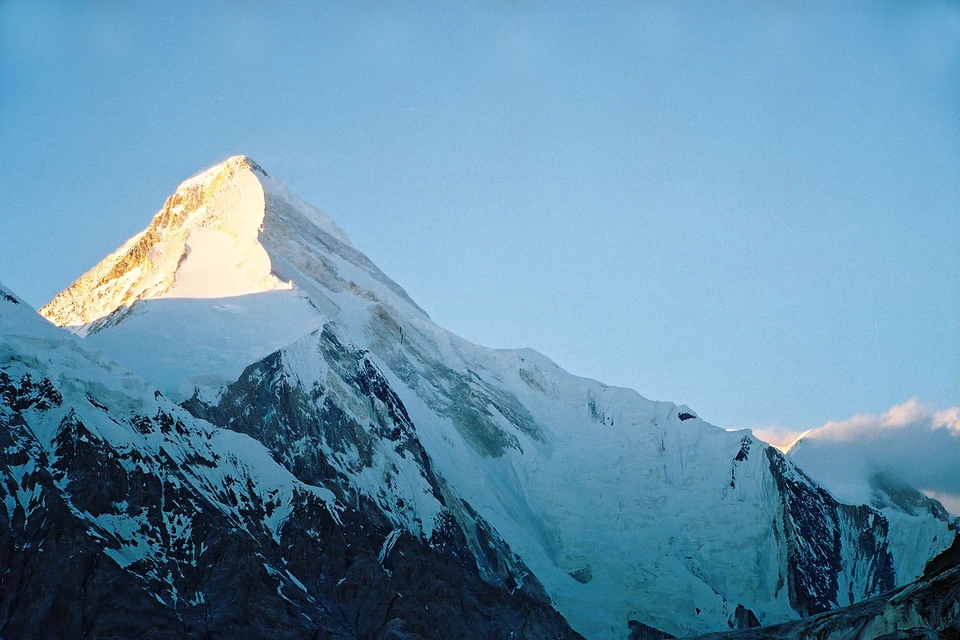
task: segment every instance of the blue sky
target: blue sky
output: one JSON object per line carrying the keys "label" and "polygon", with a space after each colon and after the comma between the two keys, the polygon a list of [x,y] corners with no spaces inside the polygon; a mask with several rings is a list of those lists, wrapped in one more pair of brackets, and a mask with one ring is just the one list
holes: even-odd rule
{"label": "blue sky", "polygon": [[0,13],[0,280],[38,307],[145,225],[180,181],[232,154],[246,153],[331,217],[440,324],[481,345],[537,348],[572,372],[636,389],[647,397],[685,403],[723,427],[771,426],[804,429],[864,412],[879,414],[913,397],[936,408],[960,405],[960,6],[956,3],[660,3],[626,4],[502,2],[410,4],[402,12],[382,3],[88,3],[3,1]]}

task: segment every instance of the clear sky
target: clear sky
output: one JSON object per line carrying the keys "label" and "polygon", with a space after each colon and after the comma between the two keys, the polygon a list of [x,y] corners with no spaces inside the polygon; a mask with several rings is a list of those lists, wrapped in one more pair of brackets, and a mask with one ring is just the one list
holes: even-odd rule
{"label": "clear sky", "polygon": [[960,4],[919,2],[753,3],[644,3],[436,2],[391,9],[389,3],[251,2],[31,2],[0,1],[0,280],[38,307],[146,224],[182,179],[232,154],[247,154],[337,221],[358,246],[443,326],[487,347],[535,347],[572,372],[636,389],[647,397],[685,403],[719,426],[804,429],[864,412],[879,414],[912,398],[942,410],[960,401]]}

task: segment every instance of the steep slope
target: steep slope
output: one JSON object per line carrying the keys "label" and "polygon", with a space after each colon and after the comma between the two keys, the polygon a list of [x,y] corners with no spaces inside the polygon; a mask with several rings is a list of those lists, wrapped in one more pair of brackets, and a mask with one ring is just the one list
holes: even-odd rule
{"label": "steep slope", "polygon": [[[261,181],[269,181],[260,168],[244,158],[232,158],[221,165],[183,183],[149,225],[39,311],[52,322],[90,339],[90,344],[113,356],[124,355],[123,361],[135,372],[146,375],[172,398],[183,399],[198,385],[212,388],[235,380],[245,366],[321,326],[323,319],[308,298],[273,272],[272,260],[258,239],[263,226],[266,197]],[[334,237],[346,237],[318,212],[310,218],[312,224],[327,230]],[[105,327],[114,327],[110,341],[99,341],[95,334]],[[180,327],[188,317],[192,331],[183,332]],[[294,203],[286,205],[291,211],[299,211]]]}
{"label": "steep slope", "polygon": [[[953,539],[929,528],[908,539],[891,539],[889,520],[872,508],[843,505],[747,431],[728,432],[705,423],[686,407],[646,400],[637,393],[572,376],[535,351],[479,348],[437,327],[411,299],[360,253],[326,217],[308,207],[247,159],[236,157],[181,186],[147,230],[55,298],[42,312],[160,386],[198,416],[259,439],[300,481],[324,481],[346,499],[365,499],[376,505],[393,527],[426,541],[441,497],[486,579],[496,586],[528,582],[527,567],[574,628],[590,638],[623,638],[633,620],[677,635],[795,618],[867,598],[918,577],[896,566],[919,567]],[[254,225],[231,233],[233,247],[224,256],[258,256],[252,263],[207,259],[188,269],[208,226],[218,226],[232,205],[242,211],[232,223]],[[204,295],[171,299],[178,292],[199,291]],[[240,279],[251,284],[241,296],[234,284]]]}
{"label": "steep slope", "polygon": [[[939,502],[926,496],[908,483],[872,452],[878,445],[872,442],[872,448],[857,437],[839,437],[832,425],[806,433],[787,448],[787,456],[839,500],[854,504],[867,504],[880,511],[890,523],[890,537],[896,545],[907,548],[914,544],[914,553],[901,554],[895,566],[899,583],[909,582],[919,575],[926,561],[921,546],[923,541],[934,537],[949,541],[960,529],[960,523],[946,511]],[[923,432],[901,435],[902,442],[889,438],[894,429],[887,427],[878,429],[884,440],[880,441],[900,456],[913,456],[913,467],[923,467],[923,457],[905,450],[903,444],[910,441],[912,436],[924,436]],[[945,427],[940,429],[940,436],[945,442],[928,443],[933,446],[938,443],[945,451],[957,451],[958,447],[950,442],[958,437],[948,435],[949,431]],[[924,442],[931,439],[917,438]]]}
{"label": "steep slope", "polygon": [[315,477],[310,484],[297,480],[251,437],[198,420],[120,366],[87,349],[77,338],[48,324],[10,292],[0,287],[0,530],[0,634],[5,638],[50,637],[356,638],[542,637],[577,638],[529,579],[524,588],[503,588],[484,581],[464,538],[440,501],[430,536],[402,535],[364,495],[346,503]]}
{"label": "steep slope", "polygon": [[[757,584],[780,597],[781,619],[791,616],[791,604],[804,613],[816,612],[893,587],[892,559],[884,546],[885,522],[868,511],[838,504],[772,450],[766,450],[742,433],[732,443],[725,432],[703,425],[680,432],[677,407],[663,404],[659,418],[668,428],[639,425],[622,435],[612,428],[603,433],[599,407],[583,403],[579,434],[566,434],[568,448],[578,438],[578,451],[564,451],[560,437],[538,443],[515,428],[493,439],[488,432],[470,432],[471,422],[450,423],[420,407],[410,414],[420,439],[428,444],[432,469],[442,469],[440,484],[474,504],[546,586],[562,612],[584,628],[591,615],[608,621],[619,608],[620,624],[586,631],[599,637],[623,637],[631,619],[641,618],[664,629],[683,630],[676,620],[686,608],[720,628],[737,619],[737,608],[756,607],[762,617],[771,617],[770,604],[757,598]],[[373,356],[368,352],[343,346],[334,323],[250,368],[212,404],[195,397],[184,406],[220,425],[249,434],[268,444],[276,458],[302,478],[320,475],[374,497],[399,525],[409,528],[410,482],[412,471],[376,461],[384,441],[358,435],[340,406],[362,411],[384,398],[406,416],[405,405],[381,376],[369,377]],[[699,446],[726,456],[725,465],[697,453]],[[310,459],[320,450],[334,468],[322,468]],[[345,352],[352,354],[350,367],[337,367]],[[503,570],[492,566],[487,571],[501,581]],[[572,402],[557,414],[577,414]],[[614,457],[616,465],[608,468],[596,462]],[[785,555],[772,564],[768,553]],[[490,455],[491,442],[504,448]],[[458,512],[460,523],[472,514]],[[317,367],[318,354],[328,366]]]}
{"label": "steep slope", "polygon": [[954,543],[949,556],[945,552],[932,563],[922,578],[896,590],[862,602],[795,622],[741,631],[700,636],[697,640],[869,640],[876,638],[931,640],[960,637],[960,544]]}

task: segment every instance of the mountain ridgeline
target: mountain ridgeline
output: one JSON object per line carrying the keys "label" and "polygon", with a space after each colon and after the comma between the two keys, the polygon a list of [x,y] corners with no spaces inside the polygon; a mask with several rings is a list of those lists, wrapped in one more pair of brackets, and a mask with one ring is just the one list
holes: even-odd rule
{"label": "mountain ridgeline", "polygon": [[0,414],[3,565],[7,576],[0,585],[0,636],[13,639],[42,628],[47,637],[612,638],[683,636],[789,622],[870,599],[918,580],[929,560],[953,544],[958,524],[941,508],[912,508],[926,499],[900,485],[875,506],[841,504],[779,452],[745,431],[726,431],[704,422],[691,409],[571,375],[536,351],[480,348],[438,327],[411,298],[350,243],[347,234],[247,158],[237,156],[183,183],[146,228],[41,309],[51,326],[7,291],[0,299]]}
{"label": "mountain ridgeline", "polygon": [[4,579],[0,586],[0,632],[4,638],[238,638],[512,637],[577,638],[532,579],[508,586],[481,573],[453,519],[440,517],[429,541],[398,528],[363,496],[344,501],[315,477],[313,485],[300,482],[248,436],[198,420],[135,377],[88,349],[75,337],[49,326],[29,309],[12,309],[14,303],[0,301],[5,359],[0,374],[0,436],[3,440],[0,469],[6,508],[0,510]]}

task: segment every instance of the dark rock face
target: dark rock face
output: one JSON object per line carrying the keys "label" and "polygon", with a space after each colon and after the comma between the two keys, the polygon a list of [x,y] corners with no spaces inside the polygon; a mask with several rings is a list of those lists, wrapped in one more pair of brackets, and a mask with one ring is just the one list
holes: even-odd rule
{"label": "dark rock face", "polygon": [[[47,637],[53,638],[134,636],[132,627],[124,622],[123,608],[135,606],[145,623],[173,630],[180,628],[175,614],[152,598],[136,577],[125,572],[104,556],[62,497],[49,470],[48,458],[21,415],[22,410],[35,410],[40,413],[63,402],[47,380],[35,385],[28,377],[15,382],[4,372],[0,372],[0,390],[3,410],[0,415],[0,489],[6,508],[0,508],[0,568],[4,572],[0,584],[0,636],[7,638]],[[114,590],[131,593],[129,599],[120,603],[114,596]]]}
{"label": "dark rock face", "polygon": [[569,574],[573,579],[583,584],[589,584],[593,578],[592,568],[589,564],[585,566],[569,573]]}
{"label": "dark rock face", "polygon": [[748,460],[750,451],[753,441],[750,437],[744,436],[741,440],[741,445],[739,450],[733,461],[743,462]]}
{"label": "dark rock face", "polygon": [[925,578],[934,576],[951,568],[956,567],[960,567],[960,534],[957,534],[950,547],[944,550],[930,561],[925,568],[923,575]]}
{"label": "dark rock face", "polygon": [[548,606],[522,591],[509,592],[482,581],[475,567],[451,554],[435,549],[408,535],[401,533],[381,564],[377,554],[390,530],[387,523],[371,524],[363,513],[345,512],[340,524],[327,517],[319,522],[309,514],[290,521],[284,530],[280,545],[290,549],[288,566],[295,575],[304,576],[304,584],[317,601],[322,603],[341,629],[341,638],[428,638],[473,637],[510,638],[512,633],[525,638],[573,638],[579,636],[568,629],[560,616]]}
{"label": "dark rock face", "polygon": [[23,372],[23,364],[6,362],[0,364],[0,634],[4,638],[398,638],[578,638],[533,587],[518,589],[485,581],[456,524],[432,545],[397,530],[367,498],[335,509],[312,488],[295,484],[294,495],[287,501],[246,471],[251,461],[235,460],[237,450],[217,449],[218,430],[187,415],[160,397],[152,415],[130,415],[111,409],[111,400],[91,391],[86,406],[70,405],[51,380]]}
{"label": "dark rock face", "polygon": [[735,629],[745,629],[759,627],[760,625],[759,621],[753,611],[744,607],[743,605],[737,605],[734,617]]}
{"label": "dark rock face", "polygon": [[[365,425],[343,407],[343,398],[318,384],[305,388],[285,375],[282,352],[277,352],[249,366],[235,383],[229,385],[216,404],[207,403],[195,396],[182,404],[194,415],[222,427],[247,434],[264,444],[279,462],[289,469],[298,479],[309,484],[331,482],[331,488],[345,499],[352,500],[348,473],[371,467],[375,448],[385,442],[396,449],[410,454],[424,471],[432,476],[426,456],[415,437],[414,429],[405,409],[386,381],[362,352],[345,348],[328,327],[316,336],[316,355],[324,360],[350,393],[368,400],[370,407]],[[404,505],[386,505],[391,510],[403,511]],[[325,449],[333,455],[324,455]]]}
{"label": "dark rock face", "polygon": [[748,461],[751,448],[753,444],[753,440],[748,436],[744,436],[741,440],[740,444],[740,448],[733,460],[733,463],[731,469],[731,475],[730,488],[736,488],[737,484],[737,463],[742,463]]}
{"label": "dark rock face", "polygon": [[675,636],[652,627],[636,620],[630,620],[628,625],[630,632],[627,640],[672,640]]}
{"label": "dark rock face", "polygon": [[[786,583],[792,607],[804,617],[833,609],[840,605],[858,601],[894,589],[895,577],[892,558],[887,545],[887,521],[867,506],[852,506],[839,503],[795,467],[789,465],[781,454],[771,447],[766,449],[772,473],[777,483],[784,507],[784,521],[788,552]],[[844,557],[855,559],[849,566],[845,567]],[[841,575],[846,581],[841,585]]]}
{"label": "dark rock face", "polygon": [[[442,507],[440,530],[430,538],[429,544],[476,566],[486,581],[512,590],[518,586],[546,602],[545,595],[534,577],[493,530],[435,474],[403,404],[386,379],[364,352],[343,345],[329,326],[306,341],[313,355],[320,356],[348,393],[345,397],[317,383],[307,391],[302,384],[291,380],[284,367],[284,350],[248,367],[240,378],[226,389],[215,406],[193,397],[182,405],[194,415],[225,428],[245,433],[265,444],[276,459],[304,483],[330,486],[344,503],[378,509],[381,517],[398,525],[416,519],[413,502],[386,490],[406,482],[396,469],[386,468],[383,488],[375,495],[364,494],[352,476],[373,467],[378,448],[386,447],[388,455],[398,454],[415,463],[416,472]],[[366,398],[369,405],[362,416],[347,407],[351,398]]]}
{"label": "dark rock face", "polygon": [[[4,638],[126,638],[235,637],[239,635],[286,638],[307,637],[317,631],[319,615],[313,623],[301,617],[299,609],[314,609],[302,594],[282,598],[268,564],[258,558],[265,552],[263,541],[243,533],[203,496],[185,484],[184,472],[172,460],[112,447],[90,430],[71,408],[58,423],[52,452],[41,445],[30,429],[30,422],[50,418],[51,409],[61,407],[62,399],[46,378],[36,385],[26,375],[14,385],[5,372],[0,377],[4,393],[0,413],[0,473],[7,510],[0,510],[0,567],[4,576],[0,589],[0,632]],[[106,524],[126,514],[142,513],[141,540],[154,541],[161,552],[123,567],[110,553],[120,550],[125,540]],[[140,421],[141,428],[158,429],[177,420],[163,413]],[[189,538],[171,536],[171,522],[182,517],[193,528]]]}

